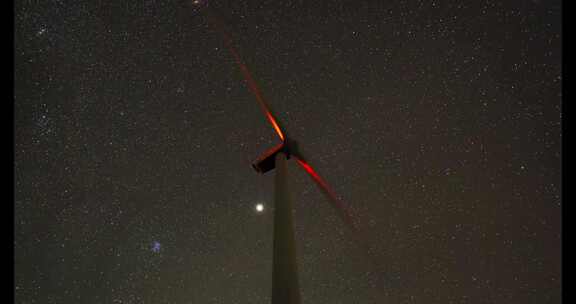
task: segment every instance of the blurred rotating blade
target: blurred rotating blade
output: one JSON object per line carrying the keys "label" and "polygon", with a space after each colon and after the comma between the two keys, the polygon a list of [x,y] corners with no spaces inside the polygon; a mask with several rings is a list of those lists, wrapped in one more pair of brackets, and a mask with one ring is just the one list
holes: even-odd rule
{"label": "blurred rotating blade", "polygon": [[352,231],[355,236],[358,232],[358,228],[353,216],[352,216],[351,212],[341,199],[334,192],[327,183],[313,168],[308,162],[306,162],[300,153],[293,155],[297,162],[308,174],[313,180],[319,188],[324,195],[326,196],[338,215],[351,231]]}
{"label": "blurred rotating blade", "polygon": [[282,141],[285,141],[285,136],[279,124],[272,113],[262,94],[260,89],[247,66],[242,60],[237,51],[230,36],[226,30],[223,23],[213,13],[209,13],[208,18],[213,27],[223,35],[226,46],[232,55],[235,61],[239,67],[246,82],[250,90],[254,95],[266,117]]}
{"label": "blurred rotating blade", "polygon": [[346,205],[335,193],[328,184],[313,168],[304,158],[300,152],[291,154],[296,160],[299,165],[306,171],[316,184],[324,195],[326,196],[338,215],[350,231],[353,240],[361,249],[362,253],[367,259],[376,273],[375,275],[376,279],[374,283],[381,287],[389,286],[390,279],[385,277],[386,269],[381,263],[371,245],[371,241],[360,231],[357,223],[350,210]]}

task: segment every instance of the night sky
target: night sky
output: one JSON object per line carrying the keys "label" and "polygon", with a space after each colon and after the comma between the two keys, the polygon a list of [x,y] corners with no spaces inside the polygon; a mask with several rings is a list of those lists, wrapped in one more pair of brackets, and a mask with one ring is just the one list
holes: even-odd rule
{"label": "night sky", "polygon": [[561,1],[199,1],[16,1],[14,15],[14,205],[15,303],[271,303],[273,174],[258,175],[249,164],[263,152],[280,142],[264,116],[226,44],[223,33],[210,24],[209,14],[221,21],[277,118],[315,167],[353,212],[381,267],[373,268],[321,192],[294,161],[288,165],[294,208],[302,303],[561,303]]}

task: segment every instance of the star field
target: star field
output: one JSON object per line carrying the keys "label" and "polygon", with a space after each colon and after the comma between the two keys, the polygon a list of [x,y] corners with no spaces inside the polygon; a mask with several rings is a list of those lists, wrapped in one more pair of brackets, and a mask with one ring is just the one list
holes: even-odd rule
{"label": "star field", "polygon": [[273,174],[258,175],[249,164],[278,141],[242,76],[221,32],[209,24],[209,13],[223,22],[242,60],[251,71],[276,117],[312,164],[353,211],[382,268],[375,269],[367,262],[336,214],[308,176],[291,161],[288,166],[294,209],[302,303],[559,303],[561,298],[561,1],[245,1],[15,1],[14,110],[15,303],[271,303]]}

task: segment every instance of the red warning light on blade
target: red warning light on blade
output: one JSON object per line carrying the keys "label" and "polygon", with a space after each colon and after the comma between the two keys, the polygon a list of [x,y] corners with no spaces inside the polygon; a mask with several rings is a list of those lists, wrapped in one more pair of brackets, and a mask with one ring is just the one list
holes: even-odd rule
{"label": "red warning light on blade", "polygon": [[350,212],[337,196],[335,194],[328,185],[308,163],[298,157],[295,157],[298,163],[313,179],[325,194],[330,197],[330,201],[340,214],[352,230],[357,231],[356,225],[350,213]]}
{"label": "red warning light on blade", "polygon": [[273,127],[283,142],[285,139],[285,138],[279,126],[274,118],[270,112],[267,112],[267,116],[269,120],[273,126]]}
{"label": "red warning light on blade", "polygon": [[218,29],[222,34],[224,38],[226,45],[240,69],[249,88],[255,96],[263,111],[278,135],[283,142],[285,140],[285,136],[281,130],[279,125],[276,120],[271,113],[262,95],[258,85],[253,78],[251,72],[241,59],[232,42],[232,40],[228,34],[219,20],[214,16],[210,15],[210,19],[216,29]]}

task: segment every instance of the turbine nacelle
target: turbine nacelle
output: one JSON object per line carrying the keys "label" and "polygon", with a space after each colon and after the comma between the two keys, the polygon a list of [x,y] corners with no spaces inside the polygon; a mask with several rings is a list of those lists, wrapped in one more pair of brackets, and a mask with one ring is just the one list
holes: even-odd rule
{"label": "turbine nacelle", "polygon": [[291,155],[299,156],[298,145],[296,141],[286,138],[283,142],[279,144],[268,150],[259,157],[252,163],[252,167],[259,173],[263,174],[274,169],[275,169],[275,158],[277,154],[281,152],[285,154],[287,159],[290,159]]}

